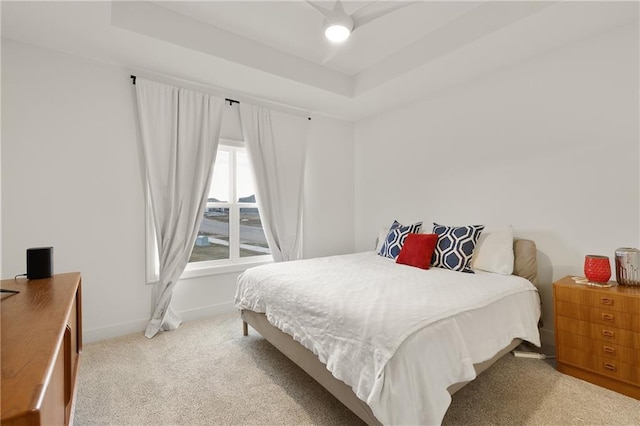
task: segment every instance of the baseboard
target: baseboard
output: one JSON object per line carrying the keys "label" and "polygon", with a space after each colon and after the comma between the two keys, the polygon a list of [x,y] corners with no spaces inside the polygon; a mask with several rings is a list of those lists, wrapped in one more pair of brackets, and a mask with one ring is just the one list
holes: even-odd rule
{"label": "baseboard", "polygon": [[211,305],[177,312],[182,317],[183,321],[191,321],[201,319],[233,312],[238,310],[235,309],[233,300],[228,302],[220,303],[215,305]]}
{"label": "baseboard", "polygon": [[142,319],[135,321],[98,328],[90,329],[83,329],[83,341],[85,344],[122,336],[130,334],[144,331],[149,320],[148,318],[146,319]]}
{"label": "baseboard", "polygon": [[555,347],[555,336],[554,331],[549,329],[543,328],[539,329],[540,334],[541,342],[544,347]]}
{"label": "baseboard", "polygon": [[[136,333],[140,333],[144,331],[149,320],[149,318],[98,328],[83,330],[83,343],[90,343],[131,334]],[[234,303],[231,301],[223,303],[185,310],[177,312],[181,317],[184,322],[230,313],[235,311]]]}

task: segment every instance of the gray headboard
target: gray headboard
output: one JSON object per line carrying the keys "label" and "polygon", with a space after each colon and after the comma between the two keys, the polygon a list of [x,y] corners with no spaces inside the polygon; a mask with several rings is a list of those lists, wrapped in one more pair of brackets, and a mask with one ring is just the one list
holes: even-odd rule
{"label": "gray headboard", "polygon": [[514,239],[514,269],[513,274],[524,278],[528,280],[538,287],[537,262],[537,249],[535,244],[532,240],[522,239]]}

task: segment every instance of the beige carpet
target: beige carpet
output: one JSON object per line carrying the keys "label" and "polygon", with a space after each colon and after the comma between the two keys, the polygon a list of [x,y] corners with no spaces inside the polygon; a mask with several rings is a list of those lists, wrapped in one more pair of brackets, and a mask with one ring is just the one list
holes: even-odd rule
{"label": "beige carpet", "polygon": [[[137,334],[84,346],[81,362],[74,424],[79,426],[96,424],[127,425],[248,425],[252,424],[273,425],[289,424],[358,425],[363,423],[294,364],[250,329],[250,336],[242,337],[240,317],[235,314],[183,324],[177,331],[163,333],[150,340]],[[640,425],[640,402],[608,390],[558,373],[548,361],[515,358],[509,354],[477,379],[455,394],[443,424],[512,425]]]}

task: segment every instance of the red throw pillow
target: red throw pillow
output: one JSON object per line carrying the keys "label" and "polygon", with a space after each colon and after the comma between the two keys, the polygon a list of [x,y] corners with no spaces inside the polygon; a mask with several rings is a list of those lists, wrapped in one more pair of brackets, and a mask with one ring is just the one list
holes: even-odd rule
{"label": "red throw pillow", "polygon": [[400,252],[397,258],[396,263],[409,265],[423,269],[429,269],[432,257],[438,238],[438,234],[420,234],[410,233],[407,236]]}

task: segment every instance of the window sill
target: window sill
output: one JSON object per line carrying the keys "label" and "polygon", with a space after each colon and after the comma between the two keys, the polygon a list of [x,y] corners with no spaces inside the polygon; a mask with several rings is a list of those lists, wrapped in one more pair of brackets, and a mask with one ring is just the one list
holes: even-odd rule
{"label": "window sill", "polygon": [[238,272],[243,272],[247,269],[252,267],[274,262],[271,256],[265,256],[258,260],[254,259],[252,260],[233,262],[226,262],[215,265],[208,264],[199,266],[189,264],[181,276],[180,280],[190,279]]}

